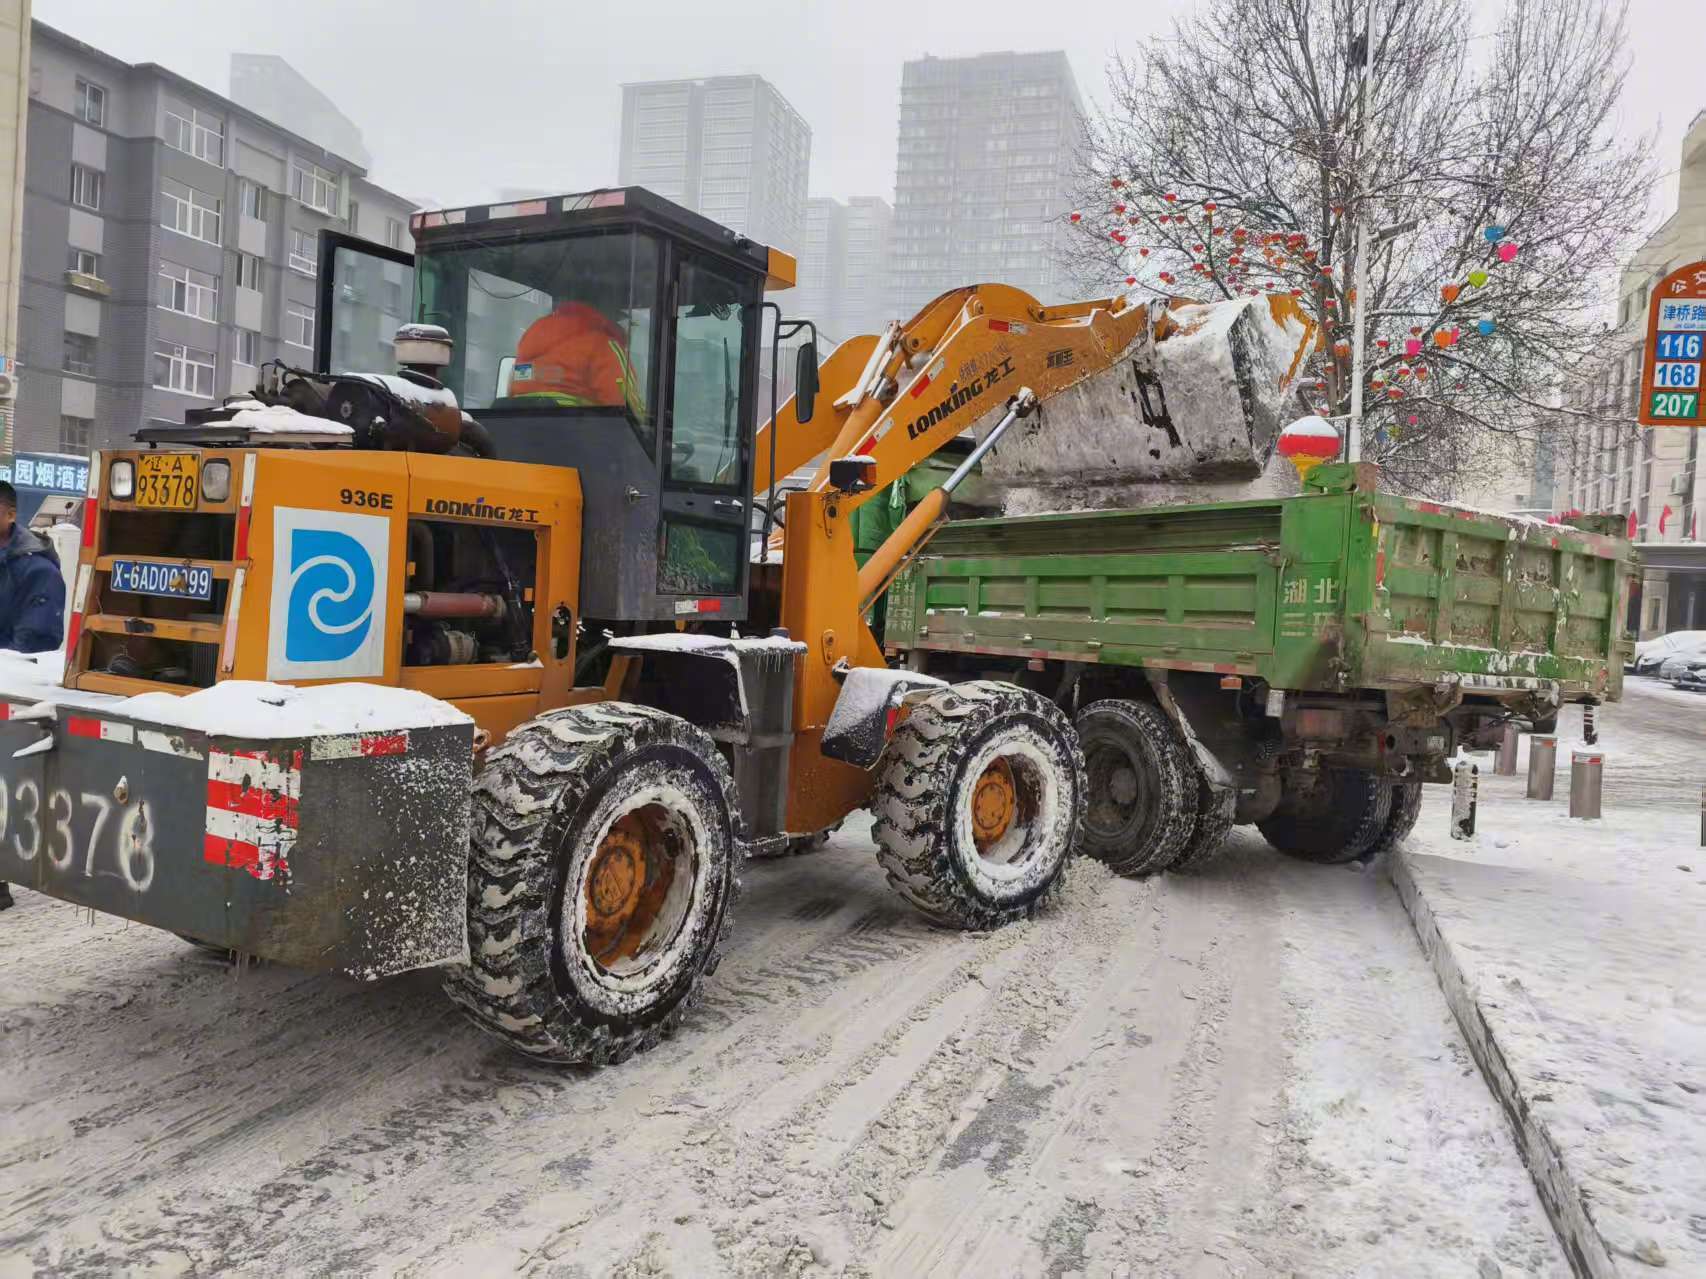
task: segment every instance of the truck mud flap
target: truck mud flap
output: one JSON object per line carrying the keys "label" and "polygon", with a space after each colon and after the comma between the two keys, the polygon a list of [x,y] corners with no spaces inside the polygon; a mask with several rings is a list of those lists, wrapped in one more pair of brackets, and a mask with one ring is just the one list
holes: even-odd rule
{"label": "truck mud flap", "polygon": [[27,705],[0,701],[0,878],[68,902],[290,966],[329,971],[364,980],[466,958],[466,877],[472,765],[472,725],[440,726],[379,733],[255,741],[216,736],[60,705],[55,719],[20,719]]}

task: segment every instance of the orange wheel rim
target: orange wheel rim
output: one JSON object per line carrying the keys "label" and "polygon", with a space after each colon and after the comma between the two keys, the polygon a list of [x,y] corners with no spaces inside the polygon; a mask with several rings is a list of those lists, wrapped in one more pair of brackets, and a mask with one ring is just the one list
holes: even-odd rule
{"label": "orange wheel rim", "polygon": [[644,808],[626,814],[613,824],[597,848],[586,873],[583,893],[586,916],[584,941],[587,953],[603,967],[633,956],[653,933],[675,874],[676,860],[666,846],[661,821]]}
{"label": "orange wheel rim", "polygon": [[1004,756],[992,761],[980,776],[972,791],[971,810],[974,842],[981,854],[1004,837],[1012,826],[1018,811],[1018,792],[1012,768]]}

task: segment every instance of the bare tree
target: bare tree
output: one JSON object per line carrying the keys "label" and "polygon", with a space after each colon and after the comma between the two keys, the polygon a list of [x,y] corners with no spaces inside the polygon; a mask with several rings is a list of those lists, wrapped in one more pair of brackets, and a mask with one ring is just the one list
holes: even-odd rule
{"label": "bare tree", "polygon": [[[1514,442],[1531,442],[1563,419],[1615,420],[1598,406],[1575,407],[1567,388],[1602,336],[1608,283],[1641,224],[1652,179],[1650,140],[1620,141],[1614,115],[1628,67],[1623,10],[1602,0],[1512,0],[1493,33],[1475,35],[1467,0],[1373,0],[1374,74],[1360,94],[1366,0],[1207,0],[1194,15],[1110,67],[1111,107],[1091,124],[1069,247],[1071,269],[1088,289],[1119,282],[1160,295],[1207,300],[1273,290],[1289,291],[1319,320],[1323,336],[1301,394],[1316,412],[1345,415],[1350,399],[1352,305],[1368,305],[1364,452],[1405,489],[1448,498],[1499,465]],[[1354,298],[1354,219],[1384,228],[1416,225],[1381,242],[1371,254],[1369,299]]]}

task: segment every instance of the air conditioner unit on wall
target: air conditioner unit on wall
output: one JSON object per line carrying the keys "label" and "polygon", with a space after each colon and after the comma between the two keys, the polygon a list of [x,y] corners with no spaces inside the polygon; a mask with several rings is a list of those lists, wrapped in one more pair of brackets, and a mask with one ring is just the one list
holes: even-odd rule
{"label": "air conditioner unit on wall", "polygon": [[15,399],[17,390],[16,378],[12,372],[0,372],[0,401],[10,401]]}
{"label": "air conditioner unit on wall", "polygon": [[1693,477],[1692,473],[1687,471],[1674,475],[1670,480],[1669,493],[1673,495],[1687,495],[1693,490]]}

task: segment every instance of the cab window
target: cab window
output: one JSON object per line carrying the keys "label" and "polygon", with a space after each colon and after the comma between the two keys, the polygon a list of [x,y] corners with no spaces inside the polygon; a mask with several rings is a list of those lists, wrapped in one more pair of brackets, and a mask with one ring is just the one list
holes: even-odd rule
{"label": "cab window", "polygon": [[676,484],[721,488],[737,488],[741,477],[745,434],[741,425],[750,417],[743,400],[743,377],[754,309],[743,304],[751,288],[691,257],[680,265],[675,296],[675,346],[667,479]]}
{"label": "cab window", "polygon": [[445,326],[455,344],[449,378],[465,409],[524,407],[531,409],[621,408],[643,433],[650,452],[649,429],[653,420],[651,376],[659,252],[655,239],[632,231],[444,247],[420,256],[418,321]]}

